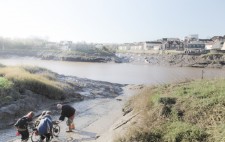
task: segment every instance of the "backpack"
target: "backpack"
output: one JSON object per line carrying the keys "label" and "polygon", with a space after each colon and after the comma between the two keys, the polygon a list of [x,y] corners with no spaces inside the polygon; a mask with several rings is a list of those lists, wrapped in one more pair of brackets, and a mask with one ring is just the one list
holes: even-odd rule
{"label": "backpack", "polygon": [[27,123],[29,118],[25,117],[20,118],[14,125],[14,126],[21,128],[26,128],[28,124],[29,123]]}

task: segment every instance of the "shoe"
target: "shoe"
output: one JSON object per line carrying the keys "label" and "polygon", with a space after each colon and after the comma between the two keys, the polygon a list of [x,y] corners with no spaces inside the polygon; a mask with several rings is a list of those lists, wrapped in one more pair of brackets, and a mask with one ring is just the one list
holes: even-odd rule
{"label": "shoe", "polygon": [[72,130],[68,130],[65,132],[74,132]]}

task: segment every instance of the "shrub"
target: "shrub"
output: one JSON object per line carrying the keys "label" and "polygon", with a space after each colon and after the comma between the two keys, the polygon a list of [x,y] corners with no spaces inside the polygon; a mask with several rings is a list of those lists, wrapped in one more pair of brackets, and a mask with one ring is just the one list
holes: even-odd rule
{"label": "shrub", "polygon": [[207,137],[207,133],[203,130],[194,125],[179,121],[175,121],[177,122],[172,122],[168,124],[167,125],[167,126],[164,133],[163,141],[178,142],[188,141],[192,141],[205,142]]}
{"label": "shrub", "polygon": [[13,83],[7,79],[3,77],[0,77],[0,89],[6,89],[12,87]]}

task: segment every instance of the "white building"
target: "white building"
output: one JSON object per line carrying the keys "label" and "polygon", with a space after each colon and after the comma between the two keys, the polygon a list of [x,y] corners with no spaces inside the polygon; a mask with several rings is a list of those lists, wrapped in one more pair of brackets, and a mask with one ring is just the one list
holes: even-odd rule
{"label": "white building", "polygon": [[60,41],[59,46],[60,44],[61,49],[65,51],[68,50],[72,50],[70,48],[72,44],[72,41]]}
{"label": "white building", "polygon": [[198,41],[199,37],[198,38],[198,34],[191,34],[193,35],[186,36],[184,39],[185,42]]}
{"label": "white building", "polygon": [[130,50],[131,49],[131,45],[129,43],[125,43],[123,44],[118,46],[118,50]]}
{"label": "white building", "polygon": [[157,50],[161,49],[162,45],[162,42],[154,41],[147,41],[142,44],[144,45],[143,48],[145,50]]}
{"label": "white building", "polygon": [[205,43],[205,49],[207,50],[211,50],[214,43],[212,42],[208,42],[210,43]]}
{"label": "white building", "polygon": [[130,49],[131,50],[143,50],[144,48],[143,47],[143,43],[139,42],[137,43],[132,43]]}
{"label": "white building", "polygon": [[221,50],[225,50],[225,42],[224,42],[222,47]]}

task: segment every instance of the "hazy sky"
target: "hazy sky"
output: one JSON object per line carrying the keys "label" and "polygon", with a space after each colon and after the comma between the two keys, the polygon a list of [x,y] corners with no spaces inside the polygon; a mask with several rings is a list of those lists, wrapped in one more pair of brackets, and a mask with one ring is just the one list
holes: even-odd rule
{"label": "hazy sky", "polygon": [[211,37],[215,35],[225,35],[225,0],[0,0],[0,36],[7,37],[20,37],[25,38],[31,36],[47,37],[52,41],[68,40],[77,41],[112,43],[133,42],[155,40],[164,37],[175,37],[182,38],[187,35],[192,34],[199,34],[199,38],[204,38]]}

